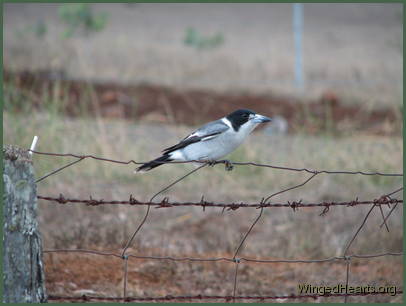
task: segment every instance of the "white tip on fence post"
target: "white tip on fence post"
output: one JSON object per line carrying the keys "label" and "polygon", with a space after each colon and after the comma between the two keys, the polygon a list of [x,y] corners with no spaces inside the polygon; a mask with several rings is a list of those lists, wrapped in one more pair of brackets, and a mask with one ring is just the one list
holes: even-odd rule
{"label": "white tip on fence post", "polygon": [[38,140],[38,136],[34,136],[33,140],[31,145],[29,154],[31,155],[33,154],[32,151],[34,151]]}

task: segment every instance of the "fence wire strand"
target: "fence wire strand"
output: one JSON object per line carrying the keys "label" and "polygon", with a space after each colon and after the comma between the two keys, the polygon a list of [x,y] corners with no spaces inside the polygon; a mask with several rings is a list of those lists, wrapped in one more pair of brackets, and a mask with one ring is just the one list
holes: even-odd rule
{"label": "fence wire strand", "polygon": [[[187,257],[160,256],[127,254],[128,259],[132,258],[136,259],[161,260],[165,260],[177,262],[187,261],[194,262],[221,262],[221,261],[234,263],[237,262],[256,263],[261,264],[288,263],[321,263],[337,261],[345,261],[352,258],[362,259],[366,259],[390,256],[402,256],[403,252],[384,252],[386,253],[368,254],[355,254],[343,256],[336,256],[327,258],[315,259],[261,259],[242,257],[237,259],[233,257],[219,257],[209,258]],[[123,259],[121,253],[116,253],[93,250],[81,249],[50,249],[48,250],[44,250],[43,253],[80,253],[89,255],[110,256]]]}
{"label": "fence wire strand", "polygon": [[[348,174],[352,175],[357,174],[371,176],[371,175],[388,176],[396,176],[400,177],[404,175],[401,173],[387,173],[375,172],[353,171],[341,171],[319,170],[314,170],[306,168],[297,168],[277,166],[252,162],[231,162],[227,160],[220,160],[212,162],[211,161],[211,165],[215,165],[220,164],[236,166],[251,166],[267,168],[290,171],[301,172],[305,172],[313,174],[323,173],[328,174]],[[73,157],[82,160],[87,159],[91,159],[125,165],[132,164],[137,165],[141,165],[147,162],[136,161],[132,160],[124,161],[105,158],[92,155],[81,155],[69,153],[58,153],[42,152],[31,150],[26,150],[29,152],[40,155],[44,155],[58,157]],[[196,160],[189,161],[182,161],[160,162],[166,164],[174,164],[197,163],[202,163],[204,164],[208,162]]]}
{"label": "fence wire strand", "polygon": [[[48,202],[54,202],[60,204],[66,204],[70,203],[75,204],[84,204],[88,206],[109,205],[127,205],[136,207],[139,206],[152,206],[156,208],[161,208],[197,206],[204,208],[209,207],[218,207],[229,210],[236,210],[240,208],[289,208],[295,211],[301,208],[314,208],[321,207],[328,208],[332,206],[343,206],[352,207],[360,205],[380,204],[385,205],[404,203],[402,199],[381,197],[373,200],[365,200],[361,201],[357,199],[348,201],[338,202],[333,201],[329,202],[326,201],[318,203],[302,203],[302,201],[295,201],[284,203],[265,203],[262,201],[258,203],[247,203],[243,202],[235,203],[226,203],[210,202],[203,200],[196,202],[171,202],[167,196],[162,201],[157,202],[142,201],[135,199],[131,194],[129,200],[106,200],[102,199],[98,200],[90,196],[89,199],[82,199],[68,198],[60,193],[58,197],[44,196],[38,195],[37,198]],[[390,211],[385,218],[387,220],[391,213]],[[327,214],[326,210],[323,214]]]}
{"label": "fence wire strand", "polygon": [[374,208],[375,208],[376,204],[374,204],[370,209],[363,220],[361,224],[347,245],[344,251],[344,255],[346,255],[349,249],[356,238],[367,221],[368,218]]}
{"label": "fence wire strand", "polygon": [[[278,296],[267,295],[257,296],[250,295],[234,296],[213,295],[175,296],[170,295],[159,297],[128,297],[124,298],[118,297],[107,297],[83,295],[74,297],[68,296],[49,295],[48,300],[59,300],[82,301],[86,302],[93,301],[118,301],[131,302],[140,301],[138,302],[147,301],[178,301],[201,300],[223,300],[227,302],[235,300],[256,300],[262,302],[266,300],[276,300],[303,299],[310,298],[316,300],[320,298],[327,298],[351,296],[353,297],[358,296],[379,295],[383,295],[387,293],[374,292],[362,293],[327,293],[323,295],[321,294],[293,295],[295,294]],[[403,290],[399,290],[396,294],[403,294]]]}
{"label": "fence wire strand", "polygon": [[346,282],[345,280],[346,287],[345,285],[346,290],[344,298],[344,303],[347,303],[348,301],[348,290],[349,278],[350,268],[351,258],[347,258],[347,257],[345,258],[346,264]]}
{"label": "fence wire strand", "polygon": [[[343,202],[302,203],[302,200],[283,203],[271,203],[272,198],[283,193],[302,187],[320,174],[341,174],[354,175],[403,177],[403,173],[390,173],[355,171],[344,171],[314,170],[306,168],[296,168],[276,166],[251,162],[232,162],[225,159],[213,162],[192,161],[182,162],[161,162],[165,163],[201,163],[201,165],[163,188],[152,196],[149,201],[139,201],[131,195],[128,200],[111,200],[107,201],[103,199],[96,200],[91,196],[87,199],[66,198],[61,192],[58,197],[37,195],[37,199],[60,204],[83,204],[91,206],[106,205],[128,205],[136,207],[147,206],[146,212],[141,222],[125,245],[121,253],[81,249],[58,249],[44,250],[45,254],[56,253],[79,253],[83,254],[116,257],[123,260],[123,297],[117,297],[80,295],[82,296],[67,296],[49,295],[49,300],[83,301],[122,301],[126,302],[139,301],[176,301],[199,300],[224,300],[228,302],[239,300],[255,300],[259,301],[314,298],[344,297],[344,302],[348,302],[348,297],[353,296],[376,295],[385,293],[348,293],[347,289],[349,283],[351,258],[366,259],[388,256],[403,256],[402,252],[389,252],[374,254],[356,254],[348,255],[348,251],[366,223],[374,208],[378,205],[383,222],[380,227],[384,226],[389,233],[389,228],[387,221],[392,213],[399,204],[403,204],[403,200],[390,197],[403,190],[403,186],[376,199],[361,201],[357,199]],[[126,253],[137,234],[145,224],[150,213],[150,207],[160,208],[179,207],[183,206],[201,206],[204,211],[206,207],[219,207],[224,210],[235,210],[241,208],[255,208],[261,210],[239,243],[232,258],[225,257],[211,258],[180,257],[131,254]],[[272,259],[237,257],[247,238],[263,215],[264,208],[290,208],[296,211],[300,208],[323,208],[319,216],[323,216],[334,206],[351,207],[360,205],[372,205],[365,217],[347,244],[342,256],[318,259]],[[159,202],[152,202],[156,197],[207,165],[213,166],[219,164],[224,164],[226,170],[232,170],[234,166],[250,166],[297,172],[303,172],[313,174],[303,182],[299,184],[274,193],[264,198],[259,203],[222,203],[205,201],[203,195],[199,202],[174,202],[165,197]],[[132,259],[142,259],[199,262],[230,262],[235,264],[232,295],[228,296],[214,295],[191,295],[151,297],[135,297],[127,296],[128,268],[128,260]],[[245,295],[237,295],[238,285],[238,269],[241,262],[256,264],[291,263],[305,264],[333,262],[334,261],[345,261],[345,274],[346,292],[334,294],[278,295],[263,295],[259,296]],[[124,161],[105,158],[89,155],[81,155],[69,153],[53,153],[28,150],[29,152],[39,155],[58,157],[73,157],[77,160],[56,169],[37,180],[39,182],[81,161],[88,159],[125,165],[133,164],[138,165],[145,163],[132,160]],[[391,208],[388,214],[384,215],[382,205],[386,205]]]}
{"label": "fence wire strand", "polygon": [[[206,164],[204,164],[189,172],[185,175],[168,185],[152,196],[149,202],[152,202],[155,197],[162,193],[170,188],[190,175],[196,172],[202,168],[206,166]],[[145,223],[149,214],[151,205],[148,205],[148,207],[145,215],[142,221],[131,237],[126,244],[121,255],[124,256],[126,251],[130,246],[133,240],[142,227]]]}

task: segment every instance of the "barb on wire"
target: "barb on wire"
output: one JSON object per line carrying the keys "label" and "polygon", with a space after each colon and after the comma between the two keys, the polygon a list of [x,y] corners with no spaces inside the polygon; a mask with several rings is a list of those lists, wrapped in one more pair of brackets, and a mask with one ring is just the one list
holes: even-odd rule
{"label": "barb on wire", "polygon": [[[340,171],[320,170],[316,170],[305,168],[296,168],[279,166],[275,166],[268,164],[264,164],[252,162],[234,162],[226,160],[219,160],[212,163],[214,165],[220,164],[238,166],[252,166],[259,167],[270,168],[278,170],[282,170],[300,172],[305,172],[313,174],[319,173],[332,174],[348,174],[355,175],[353,174],[368,175],[391,176],[396,176],[400,177],[403,176],[403,173],[387,173],[375,172],[353,171]],[[133,160],[125,161],[117,160],[94,156],[95,155],[81,155],[69,153],[56,153],[42,152],[31,150],[27,151],[40,155],[54,156],[59,157],[72,157],[80,159],[93,159],[108,162],[121,164],[128,165],[128,164],[141,165],[146,162],[138,162]],[[181,161],[161,162],[164,163],[170,164],[199,163],[206,163],[205,161],[193,160],[188,161]]]}
{"label": "barb on wire", "polygon": [[[381,223],[380,228],[385,224],[387,227],[387,224],[386,223],[389,217],[396,208],[398,204],[399,203],[394,203],[394,205],[391,209],[390,211],[384,219],[382,225]],[[396,190],[386,195],[386,198],[392,200],[391,196],[394,194],[399,192],[403,190],[403,187],[401,187]]]}
{"label": "barb on wire", "polygon": [[[149,202],[152,202],[155,197],[164,192],[190,175],[196,172],[207,165],[207,163],[205,163],[197,168],[191,171],[190,171],[185,175],[168,185],[152,196]],[[122,255],[123,256],[131,244],[136,235],[144,224],[149,214],[151,205],[149,203],[145,214],[143,219],[133,234],[126,244],[123,250]]]}
{"label": "barb on wire", "polygon": [[[365,292],[359,293],[332,293],[318,294],[296,295],[295,294],[278,296],[265,295],[261,296],[251,296],[253,295],[238,296],[210,295],[180,296],[174,296],[170,295],[158,297],[128,297],[124,298],[118,297],[112,297],[90,296],[86,295],[76,296],[67,296],[49,295],[48,300],[60,300],[83,301],[99,300],[102,301],[123,301],[127,302],[136,301],[174,301],[179,300],[183,301],[188,300],[221,300],[230,301],[234,299],[243,300],[256,300],[260,301],[269,300],[277,300],[302,299],[311,298],[315,300],[319,298],[325,298],[342,297],[346,295],[356,297],[356,296],[387,295],[387,293],[381,292]],[[395,294],[403,295],[403,290],[399,290]]]}

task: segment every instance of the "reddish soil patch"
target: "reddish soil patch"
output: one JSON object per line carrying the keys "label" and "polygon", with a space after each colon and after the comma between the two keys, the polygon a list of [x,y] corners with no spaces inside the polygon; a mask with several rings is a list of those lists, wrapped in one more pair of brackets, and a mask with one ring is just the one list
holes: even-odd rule
{"label": "reddish soil patch", "polygon": [[[127,296],[150,297],[163,297],[167,295],[230,295],[233,291],[235,264],[228,262],[176,262],[165,260],[137,259],[130,257],[128,262]],[[64,296],[80,296],[84,295],[104,297],[119,297],[123,295],[124,273],[124,261],[118,257],[93,255],[77,253],[49,253],[44,255],[45,262],[47,291],[49,295]],[[300,283],[334,285],[345,282],[346,266],[343,262],[329,262],[312,264],[275,263],[271,264],[249,263],[241,263],[238,272],[237,295],[283,295],[298,294],[296,286]],[[379,286],[386,285],[395,285],[400,286],[402,282],[402,272],[401,259],[388,265],[388,259],[378,260],[356,260],[351,264],[350,285],[354,286],[372,284]],[[353,297],[349,300],[355,302],[379,302],[400,301],[398,296],[380,295],[382,296]],[[204,254],[204,258],[223,257],[232,258],[232,254]],[[328,298],[319,301],[341,302],[343,298]],[[203,257],[197,254],[193,255],[189,257]],[[301,302],[315,302],[311,299]],[[162,254],[156,249],[153,253]]]}
{"label": "reddish soil patch", "polygon": [[384,109],[367,111],[359,106],[343,104],[338,94],[327,90],[318,101],[301,101],[297,99],[267,95],[258,95],[243,93],[226,94],[203,90],[188,90],[182,91],[160,86],[149,85],[125,86],[110,83],[100,84],[77,81],[58,81],[47,73],[39,73],[35,74],[26,72],[16,74],[5,72],[3,79],[31,95],[34,105],[39,108],[43,106],[42,98],[45,92],[49,95],[58,96],[63,102],[62,111],[71,116],[78,116],[84,114],[118,118],[139,119],[162,122],[189,124],[195,125],[216,119],[238,108],[248,108],[270,116],[282,116],[287,120],[290,132],[305,132],[309,133],[326,132],[349,132],[360,131],[378,135],[401,135],[401,114],[392,109]]}

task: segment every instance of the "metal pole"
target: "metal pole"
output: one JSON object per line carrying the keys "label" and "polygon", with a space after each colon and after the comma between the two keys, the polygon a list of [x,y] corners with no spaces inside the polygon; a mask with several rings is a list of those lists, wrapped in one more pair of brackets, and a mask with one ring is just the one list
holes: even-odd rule
{"label": "metal pole", "polygon": [[293,3],[293,28],[294,34],[295,56],[295,87],[300,90],[303,90],[304,86],[303,70],[302,51],[302,43],[303,21],[303,3]]}

